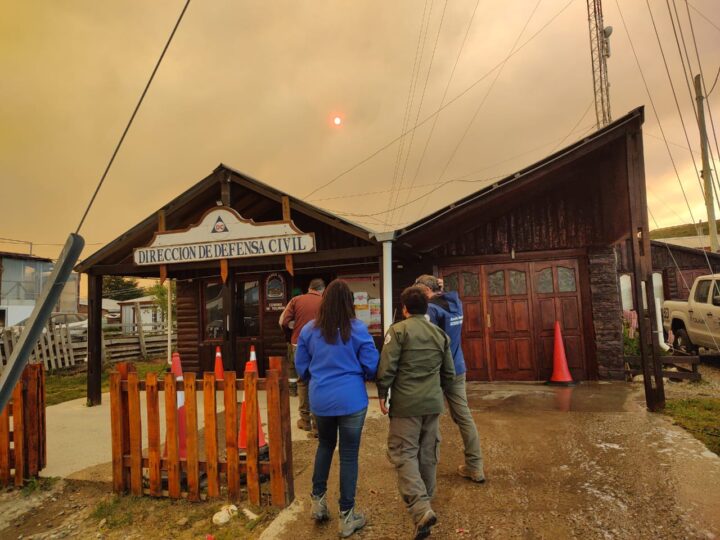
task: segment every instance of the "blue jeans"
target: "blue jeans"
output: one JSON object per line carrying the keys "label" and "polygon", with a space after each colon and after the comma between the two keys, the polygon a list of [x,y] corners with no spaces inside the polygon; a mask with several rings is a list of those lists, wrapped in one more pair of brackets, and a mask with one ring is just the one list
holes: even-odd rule
{"label": "blue jeans", "polygon": [[313,475],[313,486],[312,495],[321,496],[327,491],[327,481],[334,451],[339,434],[340,480],[340,493],[339,506],[341,511],[346,511],[354,507],[358,470],[358,458],[361,435],[367,410],[366,408],[356,413],[342,416],[317,416],[318,442]]}

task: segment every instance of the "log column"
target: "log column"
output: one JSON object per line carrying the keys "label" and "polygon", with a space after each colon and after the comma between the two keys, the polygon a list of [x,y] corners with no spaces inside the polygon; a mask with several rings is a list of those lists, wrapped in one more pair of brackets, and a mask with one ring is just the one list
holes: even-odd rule
{"label": "log column", "polygon": [[87,406],[101,405],[102,345],[102,275],[88,275],[88,355],[87,378]]}

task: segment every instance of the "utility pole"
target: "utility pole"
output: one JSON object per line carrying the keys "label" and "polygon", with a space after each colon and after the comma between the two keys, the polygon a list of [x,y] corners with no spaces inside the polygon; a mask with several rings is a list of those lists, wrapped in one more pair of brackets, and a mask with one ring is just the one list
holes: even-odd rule
{"label": "utility pole", "polygon": [[702,74],[697,74],[694,79],[694,83],[696,95],[698,120],[700,135],[702,162],[702,169],[701,174],[704,182],[705,200],[708,219],[708,223],[711,251],[715,253],[719,250],[713,195],[712,172],[709,161],[708,152],[708,144],[705,120],[702,87]]}

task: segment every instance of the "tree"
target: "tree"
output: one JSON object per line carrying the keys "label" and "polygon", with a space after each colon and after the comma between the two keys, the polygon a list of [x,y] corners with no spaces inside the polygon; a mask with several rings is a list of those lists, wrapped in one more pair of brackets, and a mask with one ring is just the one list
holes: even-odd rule
{"label": "tree", "polygon": [[136,279],[129,278],[125,278],[118,276],[103,276],[102,297],[120,301],[138,298],[144,296],[145,292],[139,287]]}
{"label": "tree", "polygon": [[[165,321],[167,321],[167,286],[163,284],[158,283],[145,289],[146,294],[155,297],[155,304],[161,309]],[[176,284],[174,281],[170,281],[171,286],[172,300],[171,304],[172,310],[173,320],[176,320]]]}

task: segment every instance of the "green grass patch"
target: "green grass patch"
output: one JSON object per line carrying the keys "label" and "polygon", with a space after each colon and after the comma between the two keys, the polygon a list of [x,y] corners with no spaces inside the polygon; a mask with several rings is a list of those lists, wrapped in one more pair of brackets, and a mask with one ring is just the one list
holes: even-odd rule
{"label": "green grass patch", "polygon": [[58,477],[41,477],[39,478],[32,478],[27,480],[21,491],[22,495],[27,497],[38,491],[50,491],[52,488],[59,479]]}
{"label": "green grass patch", "polygon": [[720,455],[720,398],[696,398],[692,399],[678,399],[668,400],[666,404],[665,413],[673,418],[676,423],[688,431],[701,441],[713,452]]}
{"label": "green grass patch", "polygon": [[[48,372],[46,375],[45,385],[46,405],[53,405],[71,400],[85,397],[87,394],[87,372],[69,374],[65,374],[61,372]],[[165,358],[152,360],[134,362],[140,378],[144,380],[146,373],[153,372],[160,374],[165,372],[167,364]],[[114,368],[110,365],[101,373],[102,388],[103,393],[109,391],[109,376],[110,370]]]}

